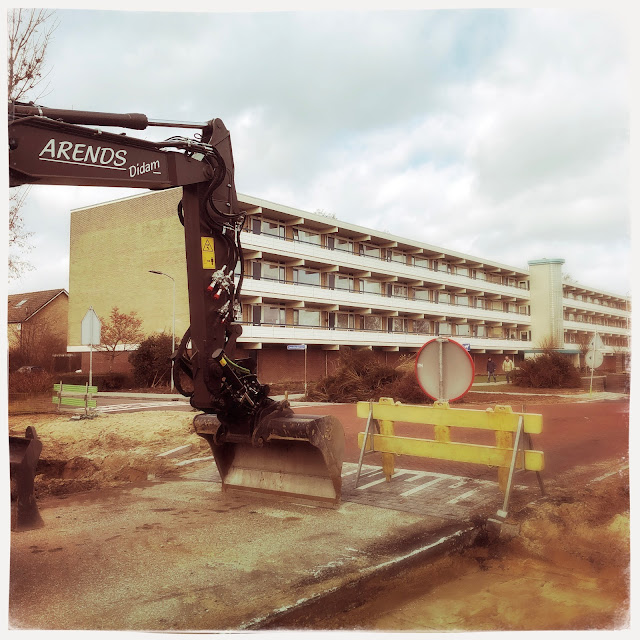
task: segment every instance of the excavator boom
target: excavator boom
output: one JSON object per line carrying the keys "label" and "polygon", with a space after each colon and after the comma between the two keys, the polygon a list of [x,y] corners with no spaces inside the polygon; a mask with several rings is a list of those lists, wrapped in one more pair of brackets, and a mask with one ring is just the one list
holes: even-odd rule
{"label": "excavator boom", "polygon": [[[240,235],[246,215],[239,207],[234,181],[234,163],[229,132],[219,118],[202,124],[154,122],[141,114],[119,114],[52,109],[9,102],[9,161],[10,185],[39,184],[124,187],[158,189],[182,187],[183,193],[177,216],[184,227],[190,316],[191,324],[172,358],[176,387],[201,414],[194,419],[195,431],[210,443],[225,489],[252,490],[272,495],[302,498],[333,505],[339,503],[344,439],[342,427],[335,418],[320,416],[296,416],[286,401],[280,403],[269,397],[269,388],[258,381],[251,359],[236,359],[234,355],[242,327],[235,319],[241,316],[240,294],[242,283],[242,252]],[[148,126],[190,127],[200,129],[199,139],[176,137],[158,143],[104,130],[93,126],[144,129]]]}

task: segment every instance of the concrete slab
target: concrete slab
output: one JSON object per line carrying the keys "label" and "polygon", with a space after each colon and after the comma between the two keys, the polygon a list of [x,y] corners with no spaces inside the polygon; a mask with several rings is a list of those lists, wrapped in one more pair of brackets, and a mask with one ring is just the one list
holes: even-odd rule
{"label": "concrete slab", "polygon": [[157,455],[158,458],[162,458],[167,459],[181,456],[186,455],[191,452],[192,448],[192,444],[187,444],[175,448],[171,450],[163,452]]}
{"label": "concrete slab", "polygon": [[[398,508],[385,508],[364,503],[373,490],[384,491],[382,484],[373,484],[373,469],[366,468],[368,488],[349,488],[354,465],[345,465],[345,501],[335,510],[251,496],[223,494],[213,464],[197,470],[176,481],[152,482],[127,489],[90,492],[62,498],[50,497],[39,503],[46,528],[13,535],[11,550],[10,623],[13,628],[33,629],[174,630],[233,630],[258,628],[278,614],[358,582],[367,575],[431,552],[439,545],[457,543],[471,530],[458,511],[428,513],[417,505],[428,503],[426,489],[410,494]],[[396,491],[428,483],[427,476],[397,482]],[[437,482],[463,495],[470,489],[442,477]],[[477,501],[464,512],[471,513],[482,503]]]}

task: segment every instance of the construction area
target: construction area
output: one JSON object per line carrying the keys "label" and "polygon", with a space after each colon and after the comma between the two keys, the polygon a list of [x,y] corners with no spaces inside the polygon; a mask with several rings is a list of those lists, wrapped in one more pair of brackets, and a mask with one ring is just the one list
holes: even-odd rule
{"label": "construction area", "polygon": [[[467,394],[465,408],[494,411],[511,399],[513,410],[542,415],[543,431],[533,437],[535,448],[545,452],[543,472],[518,470],[514,475],[506,517],[496,519],[504,500],[496,467],[396,454],[390,483],[385,478],[381,453],[366,454],[360,467],[358,436],[368,425],[354,404],[291,403],[296,414],[334,415],[344,426],[345,446],[340,504],[333,509],[249,493],[223,492],[208,444],[194,432],[192,411],[185,401],[138,411],[130,398],[120,412],[112,399],[98,399],[104,410],[89,420],[69,413],[9,416],[10,435],[23,435],[30,425],[43,443],[34,489],[44,526],[11,533],[9,628],[50,630],[249,631],[273,629],[401,631],[564,630],[624,629],[630,626],[629,445],[629,395],[611,393],[527,396],[525,410],[520,396]],[[424,425],[396,423],[396,432],[416,437]]]}

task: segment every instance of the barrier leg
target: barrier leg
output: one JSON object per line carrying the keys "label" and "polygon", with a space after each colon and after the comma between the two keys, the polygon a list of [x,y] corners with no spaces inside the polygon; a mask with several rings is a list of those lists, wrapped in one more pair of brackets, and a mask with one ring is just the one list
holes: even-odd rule
{"label": "barrier leg", "polygon": [[[513,434],[510,432],[500,431],[496,431],[496,447],[504,449],[513,449]],[[503,494],[506,493],[507,485],[509,478],[509,467],[498,467],[498,484],[500,489]]]}
{"label": "barrier leg", "polygon": [[[394,453],[382,453],[382,465],[384,474],[387,482],[389,482],[394,473]],[[381,435],[387,435],[394,436],[394,425],[393,421],[385,420],[378,420]],[[393,398],[380,398],[379,403],[382,404],[394,404]]]}

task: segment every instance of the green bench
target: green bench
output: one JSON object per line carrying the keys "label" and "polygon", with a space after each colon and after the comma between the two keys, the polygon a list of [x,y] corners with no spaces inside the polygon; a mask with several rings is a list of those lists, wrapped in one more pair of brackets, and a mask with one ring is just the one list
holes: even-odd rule
{"label": "green bench", "polygon": [[82,385],[62,384],[62,382],[53,386],[53,390],[57,395],[53,396],[52,402],[58,405],[58,409],[62,406],[83,407],[87,413],[88,409],[97,407],[97,401],[91,398],[91,395],[97,393],[97,386]]}

